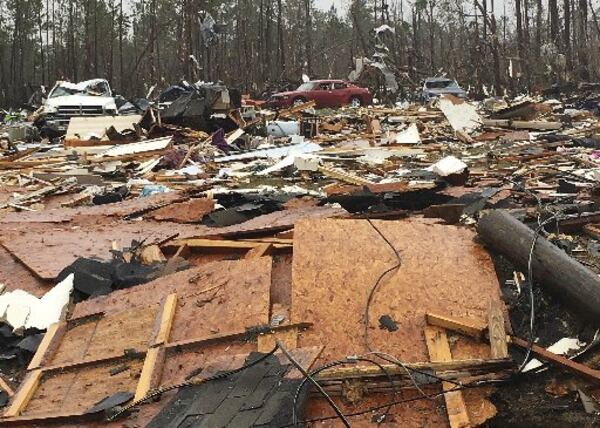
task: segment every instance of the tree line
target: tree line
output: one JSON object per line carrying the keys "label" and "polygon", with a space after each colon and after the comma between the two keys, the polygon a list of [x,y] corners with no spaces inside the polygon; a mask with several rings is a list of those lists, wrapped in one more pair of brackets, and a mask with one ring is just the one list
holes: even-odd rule
{"label": "tree line", "polygon": [[[599,0],[346,0],[344,9],[321,10],[310,0],[0,0],[0,105],[20,105],[38,86],[50,87],[57,80],[79,81],[97,77],[106,77],[119,92],[127,97],[142,97],[154,84],[160,88],[179,81],[221,81],[253,94],[299,82],[303,74],[316,78],[346,78],[354,66],[353,58],[366,57],[385,63],[395,74],[403,90],[416,86],[423,77],[446,74],[476,92],[496,93],[525,91],[560,82],[597,80],[600,61]],[[377,37],[374,28],[390,26]]]}

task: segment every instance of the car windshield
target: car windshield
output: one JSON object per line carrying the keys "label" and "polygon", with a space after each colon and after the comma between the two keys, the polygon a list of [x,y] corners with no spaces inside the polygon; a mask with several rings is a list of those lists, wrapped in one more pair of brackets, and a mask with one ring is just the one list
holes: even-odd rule
{"label": "car windshield", "polygon": [[80,88],[73,85],[65,84],[67,85],[60,85],[54,88],[49,97],[50,98],[54,98],[64,96],[74,95],[91,96],[109,96],[109,91],[107,85],[103,82],[97,82],[89,85],[84,88]]}
{"label": "car windshield", "polygon": [[429,81],[425,83],[427,89],[436,89],[455,88],[459,88],[459,87],[456,81],[450,80],[444,80],[440,81]]}
{"label": "car windshield", "polygon": [[314,85],[314,83],[312,82],[306,82],[308,83],[304,83],[297,88],[297,91],[309,91],[313,89]]}

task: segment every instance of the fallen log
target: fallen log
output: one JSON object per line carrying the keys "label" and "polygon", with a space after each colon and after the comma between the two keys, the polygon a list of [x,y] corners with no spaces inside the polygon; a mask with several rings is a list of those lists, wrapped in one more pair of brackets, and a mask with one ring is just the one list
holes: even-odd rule
{"label": "fallen log", "polygon": [[[575,260],[541,236],[539,236],[532,256],[532,272],[534,281],[542,286],[575,308],[579,313],[595,321],[600,321],[600,278],[593,272]],[[480,219],[477,229],[482,240],[492,249],[505,256],[523,272],[527,271],[530,252],[534,238],[535,232],[524,224],[504,211],[495,210],[487,213]]]}

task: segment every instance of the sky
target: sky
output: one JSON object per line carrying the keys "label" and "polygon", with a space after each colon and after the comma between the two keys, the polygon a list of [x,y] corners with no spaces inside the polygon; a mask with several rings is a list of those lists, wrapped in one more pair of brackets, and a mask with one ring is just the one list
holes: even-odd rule
{"label": "sky", "polygon": [[[341,13],[345,12],[345,8],[349,4],[349,0],[315,0],[316,6],[323,10],[328,10],[333,3]],[[494,2],[495,6],[495,11],[498,16],[502,14],[504,6],[504,0],[497,0]],[[407,4],[412,3],[412,1],[404,3]],[[389,2],[391,3],[395,2],[393,0]]]}
{"label": "sky", "polygon": [[316,6],[323,10],[328,10],[331,6],[333,4],[341,11],[344,0],[316,0],[315,2]]}

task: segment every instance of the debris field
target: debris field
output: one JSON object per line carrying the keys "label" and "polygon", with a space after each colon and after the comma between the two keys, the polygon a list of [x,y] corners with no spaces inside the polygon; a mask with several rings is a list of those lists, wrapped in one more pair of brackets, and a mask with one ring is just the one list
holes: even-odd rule
{"label": "debris field", "polygon": [[30,137],[28,121],[4,126],[0,162],[0,403],[3,407],[0,423],[7,426],[220,427],[370,426],[411,427],[537,426],[551,414],[558,426],[594,426],[600,397],[600,330],[600,123],[598,98],[587,87],[557,95],[471,102],[447,94],[426,105],[378,106],[316,109],[314,101],[276,110],[220,87],[209,87],[179,97],[165,109],[148,108],[141,114],[71,118],[64,138]]}

